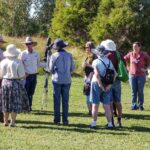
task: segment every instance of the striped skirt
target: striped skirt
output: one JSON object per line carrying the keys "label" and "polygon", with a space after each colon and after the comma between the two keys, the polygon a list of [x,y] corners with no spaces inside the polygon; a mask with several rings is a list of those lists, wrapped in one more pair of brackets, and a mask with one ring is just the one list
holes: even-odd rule
{"label": "striped skirt", "polygon": [[29,102],[27,94],[25,89],[23,85],[22,85],[20,80],[8,79],[3,79],[2,82],[1,90],[0,107],[0,112],[16,112],[14,113],[28,112],[29,110]]}

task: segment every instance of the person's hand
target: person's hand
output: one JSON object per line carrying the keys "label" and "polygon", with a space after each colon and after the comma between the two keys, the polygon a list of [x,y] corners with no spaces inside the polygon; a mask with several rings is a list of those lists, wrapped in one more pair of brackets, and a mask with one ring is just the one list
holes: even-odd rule
{"label": "person's hand", "polygon": [[143,72],[144,72],[148,71],[144,68],[141,68],[142,73]]}
{"label": "person's hand", "polygon": [[89,66],[88,65],[88,63],[84,62],[83,62],[82,66],[85,67]]}
{"label": "person's hand", "polygon": [[105,89],[106,92],[110,90],[111,86],[110,84],[106,86]]}
{"label": "person's hand", "polygon": [[28,73],[25,73],[25,78],[26,78],[30,75]]}
{"label": "person's hand", "polygon": [[99,85],[99,86],[104,93],[105,91],[105,89],[103,85]]}

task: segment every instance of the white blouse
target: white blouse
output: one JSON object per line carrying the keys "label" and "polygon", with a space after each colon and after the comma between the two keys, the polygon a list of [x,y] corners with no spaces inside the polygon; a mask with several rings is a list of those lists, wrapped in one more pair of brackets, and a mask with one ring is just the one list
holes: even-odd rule
{"label": "white blouse", "polygon": [[16,58],[5,58],[5,59],[1,61],[0,66],[0,78],[13,79],[19,79],[24,77],[25,75],[25,73],[23,65],[21,60]]}

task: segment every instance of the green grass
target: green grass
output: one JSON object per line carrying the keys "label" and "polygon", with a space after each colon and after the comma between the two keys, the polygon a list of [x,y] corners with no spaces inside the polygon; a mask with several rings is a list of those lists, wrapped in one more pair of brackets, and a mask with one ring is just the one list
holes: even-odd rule
{"label": "green grass", "polygon": [[82,91],[83,78],[73,78],[70,96],[70,115],[69,119],[70,125],[66,126],[60,125],[61,126],[53,125],[53,109],[52,90],[52,86],[50,82],[49,83],[50,90],[49,91],[49,100],[48,107],[45,111],[41,112],[41,100],[43,92],[43,84],[44,76],[38,76],[38,82],[33,102],[33,112],[28,114],[19,114],[17,118],[17,127],[15,128],[4,127],[3,125],[0,125],[0,150],[60,150],[58,149],[65,150],[77,149],[82,150],[121,150],[150,150],[150,102],[149,104],[150,95],[148,81],[145,88],[145,109],[143,112],[139,111],[130,111],[130,101],[131,97],[130,88],[128,84],[122,84],[122,93],[123,113],[123,117],[122,121],[123,125],[123,128],[117,128],[113,130],[109,130],[105,128],[106,120],[104,116],[104,112],[102,107],[100,104],[100,111],[97,124],[98,128],[97,130],[89,129],[89,125],[92,119],[87,115],[87,111],[84,94],[83,96]]}

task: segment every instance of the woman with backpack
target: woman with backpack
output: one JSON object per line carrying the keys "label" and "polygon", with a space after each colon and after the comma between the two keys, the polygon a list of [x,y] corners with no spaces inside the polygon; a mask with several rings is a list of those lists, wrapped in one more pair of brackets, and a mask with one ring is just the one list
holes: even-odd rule
{"label": "woman with backpack", "polygon": [[[95,128],[96,126],[97,117],[98,113],[99,103],[102,102],[105,110],[105,114],[107,119],[108,124],[107,125],[108,128],[113,128],[112,119],[112,114],[110,106],[111,100],[111,86],[112,84],[115,80],[116,76],[116,72],[111,61],[106,57],[104,55],[105,51],[105,47],[100,45],[100,46],[97,47],[95,51],[97,51],[98,57],[97,59],[93,61],[92,65],[94,69],[94,73],[91,84],[90,99],[90,100],[92,103],[92,122],[90,126],[91,128]],[[107,74],[108,73],[110,74]]]}
{"label": "woman with backpack", "polygon": [[[113,104],[115,105],[117,118],[117,122],[116,126],[119,127],[123,126],[122,125],[121,121],[122,113],[121,95],[121,81],[116,78],[115,82],[113,83],[111,93],[112,91],[112,100],[111,104],[112,114],[113,112],[113,108],[114,110]],[[117,51],[116,44],[110,39],[108,39],[104,41],[100,44],[104,46],[106,50],[105,52],[105,56],[109,59],[110,59],[116,71],[118,68],[118,64],[119,62],[117,58],[116,49]],[[114,118],[112,115],[112,120],[114,125],[115,125],[114,122]]]}
{"label": "woman with backpack", "polygon": [[92,109],[92,105],[90,101],[90,92],[91,82],[93,75],[93,71],[94,71],[92,66],[92,62],[98,57],[96,55],[92,53],[92,49],[94,49],[95,48],[93,43],[90,41],[88,41],[85,45],[84,49],[85,49],[86,54],[86,58],[83,63],[83,67],[85,75],[84,78],[84,85],[83,92],[86,96],[86,100],[88,109],[89,115],[91,115]]}

